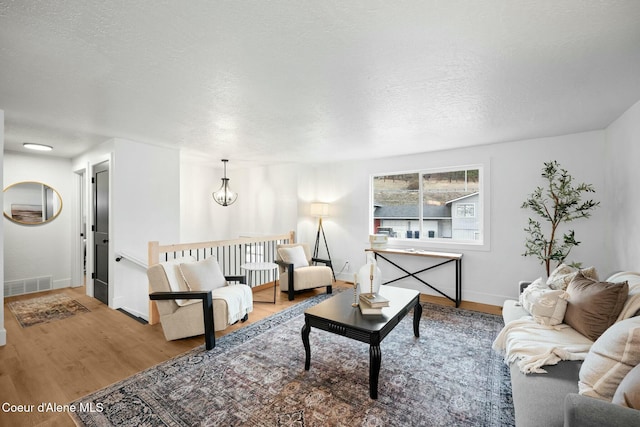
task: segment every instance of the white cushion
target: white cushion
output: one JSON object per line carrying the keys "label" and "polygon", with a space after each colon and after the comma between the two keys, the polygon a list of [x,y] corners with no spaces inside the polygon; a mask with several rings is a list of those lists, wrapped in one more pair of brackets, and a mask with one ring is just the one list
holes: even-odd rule
{"label": "white cushion", "polygon": [[294,269],[300,267],[305,267],[309,265],[303,246],[292,246],[290,247],[282,247],[278,249],[278,253],[280,257],[285,263],[294,265]]}
{"label": "white cushion", "polygon": [[228,285],[215,257],[209,257],[202,261],[180,264],[180,271],[181,271],[185,281],[192,291],[206,291],[215,289]]}
{"label": "white cushion", "polygon": [[598,281],[599,280],[597,272],[594,267],[590,267],[583,269],[578,269],[561,263],[557,268],[553,270],[546,282],[549,288],[557,290],[566,290],[567,287],[580,270],[585,277]]}
{"label": "white cushion", "polygon": [[[332,273],[331,268],[324,266],[312,266],[302,269],[294,269],[294,290],[301,290],[314,288],[322,286],[327,286],[332,285]],[[281,286],[281,290],[286,291],[288,290],[288,283],[284,283],[280,279]]]}
{"label": "white cushion", "polygon": [[588,396],[611,401],[620,383],[630,370],[640,363],[640,318],[634,317],[616,323],[608,328],[594,343],[582,364],[579,374],[579,393]]}
{"label": "white cushion", "polygon": [[[159,264],[163,267],[168,280],[171,292],[182,292],[190,290],[181,273],[179,267],[181,263],[196,261],[194,257],[190,256],[187,257],[179,258]],[[180,306],[188,305],[194,302],[193,300],[188,300],[178,299],[174,301]]]}
{"label": "white cushion", "polygon": [[567,306],[567,299],[568,294],[562,290],[549,289],[541,280],[533,283],[526,288],[522,293],[522,305],[532,316],[535,321],[540,324],[550,326],[554,326],[563,322],[564,317]]}

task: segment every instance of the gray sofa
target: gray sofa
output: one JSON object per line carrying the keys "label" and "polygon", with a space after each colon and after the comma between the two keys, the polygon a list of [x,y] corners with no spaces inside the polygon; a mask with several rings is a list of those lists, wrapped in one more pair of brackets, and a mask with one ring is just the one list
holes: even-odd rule
{"label": "gray sofa", "polygon": [[[526,375],[519,370],[516,362],[510,363],[510,370],[516,427],[531,427],[578,426],[582,427],[623,426],[640,426],[640,411],[578,394],[579,371],[583,361],[561,361],[556,365],[543,366],[547,373],[531,373]],[[503,306],[503,318],[506,323],[530,315],[516,300],[506,300]],[[520,282],[520,292],[524,289],[530,282]]]}

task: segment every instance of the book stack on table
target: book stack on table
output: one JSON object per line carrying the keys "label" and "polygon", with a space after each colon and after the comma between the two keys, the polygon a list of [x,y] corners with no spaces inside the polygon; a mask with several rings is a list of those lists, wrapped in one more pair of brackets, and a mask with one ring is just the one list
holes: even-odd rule
{"label": "book stack on table", "polygon": [[389,306],[389,300],[378,294],[362,293],[360,296],[360,300],[359,305],[362,315],[382,315],[382,309]]}

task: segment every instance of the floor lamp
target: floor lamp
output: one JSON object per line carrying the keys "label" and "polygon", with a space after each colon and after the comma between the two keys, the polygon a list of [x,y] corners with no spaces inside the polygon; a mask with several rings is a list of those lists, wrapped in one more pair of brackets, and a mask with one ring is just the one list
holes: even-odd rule
{"label": "floor lamp", "polygon": [[[327,254],[328,261],[331,261],[331,258],[324,231],[322,223],[322,218],[328,216],[329,212],[329,204],[325,203],[311,203],[310,212],[312,216],[318,217],[318,226],[316,239],[313,254],[313,258],[317,258],[319,253],[320,239],[320,235],[322,234],[323,239]],[[332,274],[335,281],[335,275],[332,264],[331,265]]]}

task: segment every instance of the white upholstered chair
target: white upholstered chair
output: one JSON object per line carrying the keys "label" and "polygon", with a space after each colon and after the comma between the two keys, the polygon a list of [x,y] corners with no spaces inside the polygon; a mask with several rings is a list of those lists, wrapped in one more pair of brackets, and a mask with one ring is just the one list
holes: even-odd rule
{"label": "white upholstered chair", "polygon": [[[325,286],[328,294],[332,294],[333,274],[330,260],[325,260],[312,257],[310,252],[309,245],[302,243],[276,245],[276,262],[279,266],[279,278],[281,290],[288,293],[288,300],[293,300],[295,292]],[[322,266],[312,264],[322,262]]]}
{"label": "white upholstered chair", "polygon": [[[215,344],[214,331],[219,331],[238,321],[245,321],[253,308],[252,291],[245,283],[245,276],[223,276],[216,259],[212,257],[195,263],[192,259],[180,259],[154,265],[148,268],[147,273],[150,289],[150,299],[156,302],[164,335],[167,340],[172,340],[205,334],[207,349],[213,348]],[[237,281],[241,284],[229,284],[228,281]]]}

